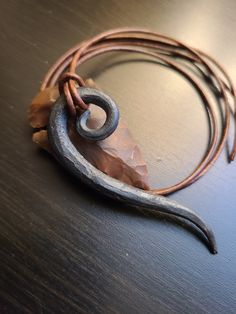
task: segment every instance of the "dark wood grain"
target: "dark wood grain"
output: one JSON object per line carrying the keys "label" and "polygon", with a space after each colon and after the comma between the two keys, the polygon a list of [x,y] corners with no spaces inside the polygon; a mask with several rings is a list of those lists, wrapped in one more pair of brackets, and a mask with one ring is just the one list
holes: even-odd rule
{"label": "dark wood grain", "polygon": [[[26,118],[27,107],[38,89],[40,81],[50,65],[67,49],[76,43],[109,28],[124,26],[141,26],[173,36],[209,53],[222,62],[236,83],[236,19],[235,15],[236,5],[235,0],[163,1],[100,1],[8,0],[0,3],[0,126],[0,248],[0,313],[223,313],[236,313],[236,162],[228,166],[225,152],[211,171],[195,184],[171,197],[194,209],[212,226],[216,234],[219,250],[218,255],[212,256],[198,237],[165,219],[147,216],[103,198],[72,178],[49,155],[38,150],[31,142],[31,131]],[[208,136],[207,117],[199,98],[189,83],[169,69],[138,59],[131,61],[131,55],[112,55],[108,58],[99,58],[81,69],[83,76],[93,77],[99,85],[119,103],[121,111],[143,150],[149,166],[152,186],[163,186],[176,182],[189,173],[200,159],[206,147]]]}

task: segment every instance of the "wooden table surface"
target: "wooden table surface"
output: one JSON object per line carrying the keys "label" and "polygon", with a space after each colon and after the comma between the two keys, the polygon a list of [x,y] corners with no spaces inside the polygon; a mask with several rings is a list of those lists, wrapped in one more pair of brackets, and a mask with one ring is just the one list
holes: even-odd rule
{"label": "wooden table surface", "polygon": [[[232,0],[190,0],[102,1],[8,0],[0,3],[0,142],[0,313],[147,313],[236,313],[236,162],[228,165],[225,150],[210,172],[192,186],[169,196],[193,209],[212,226],[217,238],[219,254],[211,255],[202,241],[197,235],[168,220],[146,215],[102,197],[75,180],[46,153],[39,150],[31,141],[31,130],[27,121],[27,107],[38,89],[42,78],[50,66],[66,49],[83,40],[107,29],[125,26],[141,26],[180,39],[211,54],[225,66],[232,78],[236,83],[236,2]],[[176,73],[165,67],[138,59],[135,55],[124,54],[120,56],[116,54],[97,59],[81,69],[83,77],[91,77],[118,102],[122,114],[139,143],[148,164],[152,186],[162,187],[175,183],[189,173],[200,160],[206,148],[209,134],[206,115],[200,99],[190,84]]]}

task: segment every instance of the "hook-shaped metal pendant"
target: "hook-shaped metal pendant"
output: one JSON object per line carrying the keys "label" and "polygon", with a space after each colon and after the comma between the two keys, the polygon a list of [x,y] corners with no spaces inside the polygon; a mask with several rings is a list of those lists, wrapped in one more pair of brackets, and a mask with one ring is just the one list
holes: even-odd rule
{"label": "hook-shaped metal pendant", "polygon": [[[68,115],[66,107],[65,99],[62,95],[56,102],[51,113],[48,129],[49,139],[53,149],[60,163],[78,178],[98,191],[112,198],[123,202],[137,208],[145,208],[154,211],[169,214],[178,217],[183,218],[192,223],[202,231],[208,241],[208,246],[210,251],[215,254],[217,252],[215,239],[212,231],[203,221],[200,217],[191,210],[165,197],[152,194],[151,193],[128,185],[106,175],[92,165],[80,154],[71,141],[68,134]],[[82,99],[87,103],[97,104],[105,110],[107,114],[107,119],[103,127],[98,130],[91,130],[87,129],[86,124],[88,112],[77,121],[77,128],[80,134],[87,138],[96,140],[104,138],[112,133],[115,129],[118,122],[119,114],[115,104],[108,96],[101,92],[93,89],[85,88],[79,88],[78,91]]]}

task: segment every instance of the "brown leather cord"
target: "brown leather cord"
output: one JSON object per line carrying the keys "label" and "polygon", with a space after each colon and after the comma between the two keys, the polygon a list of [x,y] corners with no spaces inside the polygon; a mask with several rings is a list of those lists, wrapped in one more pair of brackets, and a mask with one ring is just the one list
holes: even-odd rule
{"label": "brown leather cord", "polygon": [[[132,52],[144,54],[172,68],[188,79],[198,92],[201,97],[206,108],[210,123],[210,139],[208,148],[204,156],[193,172],[185,179],[174,185],[166,188],[152,190],[149,192],[164,195],[172,193],[186,187],[194,182],[207,172],[218,158],[226,143],[228,136],[230,124],[230,113],[234,118],[234,122],[236,125],[236,98],[235,89],[232,81],[227,73],[219,63],[210,56],[200,50],[194,49],[181,42],[166,36],[155,33],[142,29],[125,28],[108,31],[98,35],[89,40],[82,42],[66,52],[51,68],[45,77],[41,86],[41,90],[55,85],[59,82],[59,91],[65,95],[70,113],[74,116],[78,107],[82,110],[86,110],[89,104],[85,104],[78,94],[75,85],[75,81],[80,86],[84,86],[84,82],[75,72],[79,66],[90,59],[102,54],[114,51],[119,51]],[[191,73],[181,60],[189,62],[204,79],[208,87],[213,90],[221,113],[221,122],[218,122],[215,108],[204,89],[196,78],[196,74]],[[234,141],[232,149],[229,153],[229,160],[233,161],[236,154],[236,126],[235,128]],[[233,108],[230,107],[229,96],[233,104]]]}
{"label": "brown leather cord", "polygon": [[75,82],[81,87],[86,85],[85,84],[82,78],[75,73],[68,72],[64,73],[63,73],[60,79],[59,84],[59,90],[60,94],[64,94],[67,100],[67,105],[70,112],[71,116],[75,116],[76,114],[76,107],[78,107],[83,110],[89,109],[87,108],[90,107],[86,104],[84,102],[78,94],[77,92],[77,95],[72,95],[71,86],[73,85],[69,84],[70,81]]}

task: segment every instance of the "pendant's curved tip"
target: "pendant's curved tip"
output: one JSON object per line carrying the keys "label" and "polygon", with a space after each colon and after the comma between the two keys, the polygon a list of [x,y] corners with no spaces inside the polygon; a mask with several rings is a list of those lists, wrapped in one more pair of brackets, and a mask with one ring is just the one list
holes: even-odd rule
{"label": "pendant's curved tip", "polygon": [[216,254],[218,253],[217,247],[215,242],[212,242],[210,239],[209,241],[209,249],[211,253],[215,255]]}
{"label": "pendant's curved tip", "polygon": [[218,253],[217,246],[214,233],[213,233],[212,229],[203,222],[202,220],[200,224],[199,223],[199,218],[198,221],[196,225],[199,227],[204,234],[208,241],[208,248],[211,254],[216,254]]}
{"label": "pendant's curved tip", "polygon": [[215,237],[212,231],[210,230],[209,229],[208,240],[208,245],[209,249],[212,254],[217,254],[218,252],[216,242]]}
{"label": "pendant's curved tip", "polygon": [[215,236],[212,230],[196,213],[184,206],[180,205],[173,201],[169,202],[169,200],[165,200],[166,205],[165,212],[184,219],[190,222],[198,228],[199,228],[204,235],[207,242],[205,242],[211,254],[217,254],[217,247],[216,243]]}

